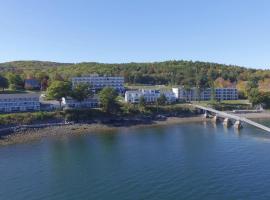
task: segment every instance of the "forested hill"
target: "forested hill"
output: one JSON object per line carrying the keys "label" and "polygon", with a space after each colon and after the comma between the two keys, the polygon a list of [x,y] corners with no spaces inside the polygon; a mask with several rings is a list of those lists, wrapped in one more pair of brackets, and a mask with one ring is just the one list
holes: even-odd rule
{"label": "forested hill", "polygon": [[73,76],[80,76],[95,73],[102,75],[119,75],[124,76],[127,83],[134,84],[166,84],[177,85],[181,84],[188,85],[197,85],[195,84],[206,85],[215,81],[221,81],[221,84],[232,84],[237,83],[240,81],[247,81],[252,78],[256,77],[260,80],[264,80],[270,78],[270,70],[262,70],[250,69],[238,66],[204,62],[180,61],[171,61],[147,63],[104,64],[91,62],[87,63],[64,63],[35,61],[16,61],[14,62],[0,63],[0,72],[4,75],[11,72],[19,74],[24,78],[29,76],[37,78],[46,74],[52,79],[60,76],[64,79],[68,79]]}
{"label": "forested hill", "polygon": [[14,62],[10,62],[0,63],[0,69],[3,70],[10,71],[14,69],[14,70],[18,70],[27,69],[27,70],[32,69],[36,69],[36,70],[52,68],[63,66],[68,66],[73,64],[69,63],[61,63],[45,61],[12,61]]}

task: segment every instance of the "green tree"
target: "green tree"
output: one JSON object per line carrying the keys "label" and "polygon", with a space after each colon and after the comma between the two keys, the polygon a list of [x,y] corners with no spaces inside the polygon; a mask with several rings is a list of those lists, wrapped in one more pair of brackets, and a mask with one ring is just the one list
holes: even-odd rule
{"label": "green tree", "polygon": [[8,81],[11,88],[12,89],[14,90],[21,89],[24,87],[24,82],[20,75],[16,74],[14,74],[10,73],[9,75],[8,73]]}
{"label": "green tree", "polygon": [[4,89],[9,87],[9,84],[8,79],[7,79],[3,76],[0,75],[0,89],[1,87],[4,92]]}
{"label": "green tree", "polygon": [[145,96],[140,96],[139,101],[139,106],[145,107],[146,105],[146,101],[144,97]]}
{"label": "green tree", "polygon": [[61,108],[62,98],[62,97],[66,97],[70,95],[71,91],[71,86],[70,82],[58,81],[53,81],[50,86],[49,86],[47,90],[47,94],[49,98],[53,99],[58,100]]}
{"label": "green tree", "polygon": [[144,112],[145,110],[146,105],[146,101],[144,97],[145,96],[140,96],[139,101],[139,108],[141,112]]}
{"label": "green tree", "polygon": [[70,95],[72,95],[70,96],[80,102],[92,96],[93,96],[93,94],[91,88],[88,84],[79,84],[75,86],[72,91]]}
{"label": "green tree", "polygon": [[262,100],[262,104],[264,107],[269,109],[270,107],[270,92],[265,92],[261,93]]}
{"label": "green tree", "polygon": [[106,87],[102,89],[99,94],[99,98],[102,109],[104,111],[107,113],[114,113],[118,111],[119,109],[119,105],[117,101],[117,98],[118,94],[114,88]]}
{"label": "green tree", "polygon": [[252,105],[253,106],[258,105],[263,103],[263,97],[261,93],[259,92],[258,88],[252,88],[249,90],[248,97],[248,98],[250,102]]}
{"label": "green tree", "polygon": [[254,76],[252,77],[248,80],[247,84],[246,88],[247,86],[246,91],[247,89],[247,94],[249,97],[249,93],[250,93],[252,89],[257,88],[258,88],[259,84],[258,86],[258,81],[259,81],[258,77]]}
{"label": "green tree", "polygon": [[216,91],[214,85],[215,84],[211,84],[211,103],[215,103],[217,101],[216,96]]}
{"label": "green tree", "polygon": [[157,98],[157,103],[160,105],[165,105],[167,101],[167,99],[165,95],[163,94],[162,93],[158,99]]}

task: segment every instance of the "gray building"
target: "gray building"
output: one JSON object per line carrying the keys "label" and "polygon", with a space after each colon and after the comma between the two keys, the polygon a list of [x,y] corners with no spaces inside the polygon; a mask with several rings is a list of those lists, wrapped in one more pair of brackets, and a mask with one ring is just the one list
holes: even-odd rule
{"label": "gray building", "polygon": [[238,90],[235,88],[217,88],[213,89],[209,88],[203,89],[199,91],[198,89],[194,87],[189,89],[187,89],[182,86],[175,88],[172,89],[177,99],[181,100],[190,101],[196,101],[200,100],[205,101],[209,100],[213,97],[218,100],[237,100],[238,98]]}
{"label": "gray building", "polygon": [[79,84],[85,83],[90,85],[91,86],[93,90],[100,90],[104,88],[105,87],[111,87],[115,89],[119,92],[123,92],[124,90],[124,77],[116,76],[103,76],[95,75],[96,74],[92,75],[79,77],[73,77],[72,80],[72,85],[73,87]]}
{"label": "gray building", "polygon": [[80,102],[70,97],[63,97],[62,99],[62,103],[64,107],[68,109],[69,108],[95,108],[99,107],[99,102],[97,97],[89,98],[84,100]]}
{"label": "gray building", "polygon": [[39,111],[40,109],[39,94],[31,93],[23,93],[21,94],[0,94],[0,112],[16,112],[35,111]]}

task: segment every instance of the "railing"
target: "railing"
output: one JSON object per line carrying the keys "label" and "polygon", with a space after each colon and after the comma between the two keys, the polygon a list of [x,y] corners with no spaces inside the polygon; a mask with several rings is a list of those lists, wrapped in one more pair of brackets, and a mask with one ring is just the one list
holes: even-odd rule
{"label": "railing", "polygon": [[266,131],[269,132],[270,132],[270,128],[268,127],[253,121],[244,117],[242,117],[235,115],[220,111],[216,110],[215,109],[193,104],[193,106],[194,106],[199,109],[208,111],[216,114],[221,117],[233,119],[237,121],[245,122],[246,123],[261,129]]}

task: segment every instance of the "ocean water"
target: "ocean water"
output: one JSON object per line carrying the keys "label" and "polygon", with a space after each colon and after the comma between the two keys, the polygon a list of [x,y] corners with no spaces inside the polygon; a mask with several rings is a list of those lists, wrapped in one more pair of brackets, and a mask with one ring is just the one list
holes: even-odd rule
{"label": "ocean water", "polygon": [[[249,126],[239,131],[229,128],[224,128],[222,124],[214,125],[210,123],[189,123],[184,124],[145,128],[126,128],[110,132],[98,132],[81,136],[73,136],[57,138],[49,138],[25,144],[12,145],[0,148],[0,200],[72,200],[76,199],[111,200],[139,200],[143,199],[152,200],[171,200],[175,199],[194,200],[229,200],[248,199],[255,200],[270,199],[270,135],[258,129]],[[260,121],[266,125],[270,125],[268,121]]]}

